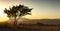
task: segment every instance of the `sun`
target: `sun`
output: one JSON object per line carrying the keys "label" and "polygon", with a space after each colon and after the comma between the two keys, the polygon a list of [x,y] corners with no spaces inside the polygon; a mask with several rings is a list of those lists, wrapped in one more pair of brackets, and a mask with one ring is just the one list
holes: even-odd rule
{"label": "sun", "polygon": [[8,20],[8,18],[6,14],[4,13],[4,9],[2,8],[0,8],[0,22],[4,22]]}
{"label": "sun", "polygon": [[0,9],[0,17],[3,17],[4,13],[3,15],[3,10]]}

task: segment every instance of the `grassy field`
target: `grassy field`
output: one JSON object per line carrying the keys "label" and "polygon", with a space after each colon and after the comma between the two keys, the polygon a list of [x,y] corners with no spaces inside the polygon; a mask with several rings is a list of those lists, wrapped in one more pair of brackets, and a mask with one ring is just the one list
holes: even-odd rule
{"label": "grassy field", "polygon": [[5,25],[0,25],[0,31],[60,31],[60,26],[49,26],[43,25],[31,24],[20,24],[16,26],[7,24],[3,24]]}

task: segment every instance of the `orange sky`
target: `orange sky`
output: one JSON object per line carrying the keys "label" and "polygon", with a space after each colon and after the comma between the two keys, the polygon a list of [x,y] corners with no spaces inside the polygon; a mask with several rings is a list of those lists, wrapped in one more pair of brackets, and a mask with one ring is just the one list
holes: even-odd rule
{"label": "orange sky", "polygon": [[3,21],[9,20],[8,19],[6,16],[8,15],[4,14],[3,10],[5,9],[3,8],[8,8],[14,6],[12,5],[17,5],[22,4],[31,8],[34,8],[31,13],[33,14],[31,15],[24,16],[25,18],[34,19],[41,19],[48,18],[52,19],[56,18],[60,18],[60,10],[59,12],[60,8],[60,2],[58,1],[54,2],[56,1],[47,1],[35,0],[0,0],[0,19],[1,23]]}

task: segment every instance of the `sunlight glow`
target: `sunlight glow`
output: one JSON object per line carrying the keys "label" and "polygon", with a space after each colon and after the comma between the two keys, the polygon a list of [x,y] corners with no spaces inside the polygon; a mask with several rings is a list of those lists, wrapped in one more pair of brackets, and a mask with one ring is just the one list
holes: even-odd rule
{"label": "sunlight glow", "polygon": [[0,22],[4,22],[8,20],[8,18],[6,14],[4,12],[4,6],[1,5],[0,8]]}
{"label": "sunlight glow", "polygon": [[60,2],[57,2],[57,3],[53,1],[52,2],[48,1],[50,2],[46,1],[48,2],[42,1],[36,0],[38,1],[34,0],[26,0],[28,1],[24,0],[18,0],[16,1],[12,0],[14,1],[10,0],[9,1],[7,0],[1,0],[0,3],[0,22],[2,22],[8,20],[8,18],[6,14],[5,15],[4,10],[5,8],[9,9],[7,8],[14,6],[12,5],[17,5],[21,4],[29,7],[29,8],[33,8],[32,13],[32,15],[28,15],[24,16],[25,18],[34,19],[42,19],[47,18],[52,19],[59,18],[60,20],[60,9],[59,5],[60,7]]}

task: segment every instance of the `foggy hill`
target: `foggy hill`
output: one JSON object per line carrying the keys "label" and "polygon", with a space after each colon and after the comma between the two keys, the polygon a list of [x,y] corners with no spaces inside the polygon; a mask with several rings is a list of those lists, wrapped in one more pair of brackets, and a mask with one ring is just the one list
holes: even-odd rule
{"label": "foggy hill", "polygon": [[[50,24],[48,25],[55,24],[55,25],[58,24],[56,25],[60,24],[60,19],[30,19],[24,18],[20,18],[18,21],[18,23],[22,23],[29,24],[35,24],[39,22],[45,24]],[[8,23],[13,24],[13,21],[8,21]]]}
{"label": "foggy hill", "polygon": [[19,23],[23,23],[30,24],[28,23],[32,24],[36,24],[38,22],[45,24],[60,24],[60,19],[32,19],[22,18],[22,21],[20,18]]}

